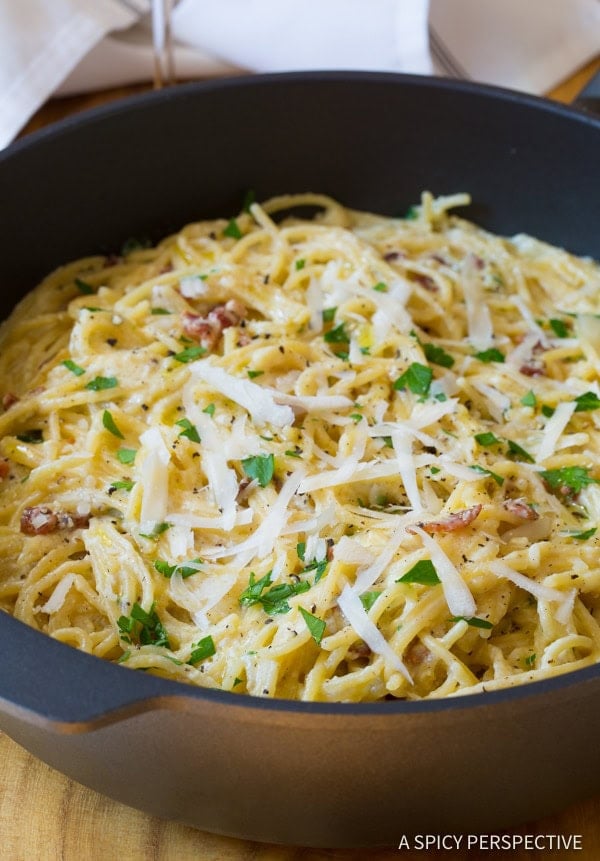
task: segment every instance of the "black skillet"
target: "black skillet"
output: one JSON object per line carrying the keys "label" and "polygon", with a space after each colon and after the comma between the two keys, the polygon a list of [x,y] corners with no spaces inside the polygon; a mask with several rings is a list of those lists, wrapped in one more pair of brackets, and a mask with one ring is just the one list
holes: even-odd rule
{"label": "black skillet", "polygon": [[[205,829],[250,839],[318,846],[394,845],[403,833],[495,831],[547,815],[600,790],[600,753],[596,730],[600,700],[600,667],[507,691],[440,701],[362,705],[279,702],[192,688],[106,663],[49,639],[8,616],[0,618],[0,728],[40,758],[84,784],[135,807]],[[132,234],[156,239],[191,220],[238,212],[244,191],[253,187],[259,199],[281,192],[313,190],[333,195],[350,206],[401,215],[425,187],[438,194],[469,190],[474,203],[464,214],[498,233],[527,232],[578,253],[600,257],[600,121],[588,114],[531,97],[471,84],[424,78],[347,72],[262,76],[183,86],[113,104],[32,135],[0,155],[0,268],[2,317],[45,272],[83,254],[115,250]]]}

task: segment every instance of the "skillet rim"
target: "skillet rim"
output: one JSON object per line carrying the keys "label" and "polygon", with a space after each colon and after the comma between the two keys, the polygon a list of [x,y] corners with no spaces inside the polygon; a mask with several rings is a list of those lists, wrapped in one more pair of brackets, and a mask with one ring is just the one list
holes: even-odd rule
{"label": "skillet rim", "polygon": [[[49,720],[68,724],[89,720],[94,722],[129,707],[146,703],[148,709],[160,708],[163,701],[182,699],[200,700],[265,712],[323,715],[357,718],[466,710],[526,699],[537,699],[576,686],[582,690],[600,679],[600,663],[542,680],[524,683],[490,692],[416,701],[398,700],[371,703],[313,702],[266,698],[195,686],[158,676],[116,674],[124,668],[55,640],[6,613],[0,624],[0,643],[14,623],[17,636],[22,643],[31,635],[35,652],[35,638],[42,637],[48,653],[55,648],[65,657],[60,660],[60,670],[73,662],[75,671],[80,667],[79,678],[91,684],[91,677],[114,675],[111,686],[102,691],[106,700],[96,705],[91,716],[82,714],[86,709],[78,702],[81,692],[76,686],[77,672],[70,676],[72,702],[68,700],[63,703],[67,716],[47,714],[54,709],[39,702],[41,686],[35,689],[34,705],[19,702],[19,684],[13,694],[5,697],[0,683],[0,704],[5,702]],[[77,113],[16,140],[0,153],[0,170],[9,170],[12,159],[51,140],[55,140],[82,126],[90,126],[121,114],[151,109],[152,104],[195,98],[203,93],[232,89],[275,87],[287,84],[347,83],[405,85],[477,96],[563,117],[567,121],[580,123],[600,133],[600,118],[575,105],[567,105],[545,98],[501,87],[433,76],[410,75],[388,72],[344,70],[311,71],[244,75],[183,83],[172,88],[136,94]],[[37,672],[46,688],[51,679]],[[87,673],[86,661],[94,660]]]}

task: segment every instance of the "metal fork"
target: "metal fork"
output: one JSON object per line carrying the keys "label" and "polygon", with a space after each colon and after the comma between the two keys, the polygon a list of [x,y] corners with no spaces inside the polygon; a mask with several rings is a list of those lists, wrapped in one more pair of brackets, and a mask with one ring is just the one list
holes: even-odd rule
{"label": "metal fork", "polygon": [[175,83],[175,71],[171,19],[173,0],[152,0],[152,34],[154,54],[154,88],[158,89]]}

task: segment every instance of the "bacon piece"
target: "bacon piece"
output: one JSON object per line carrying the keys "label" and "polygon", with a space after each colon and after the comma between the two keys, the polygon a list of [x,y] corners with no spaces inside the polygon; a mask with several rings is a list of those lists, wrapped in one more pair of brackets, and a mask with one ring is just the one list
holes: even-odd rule
{"label": "bacon piece", "polygon": [[[416,524],[427,533],[444,533],[453,532],[467,526],[477,518],[482,509],[482,505],[478,504],[469,508],[454,512],[442,519],[437,521],[423,522]],[[406,531],[413,533],[412,527],[407,527]]]}
{"label": "bacon piece", "polygon": [[523,364],[519,369],[522,374],[529,377],[543,376],[545,373],[544,368],[538,364],[532,363]]}
{"label": "bacon piece", "polygon": [[412,273],[413,280],[414,280],[426,289],[431,292],[438,292],[439,288],[433,279],[429,276],[424,274],[418,273]]}
{"label": "bacon piece", "polygon": [[537,520],[539,517],[539,513],[528,504],[524,498],[520,498],[516,499],[508,499],[504,501],[503,506],[507,511],[521,519],[526,520]]}
{"label": "bacon piece", "polygon": [[24,509],[21,516],[20,531],[27,535],[49,534],[58,530],[79,528],[86,527],[89,522],[89,515],[75,515],[63,513],[57,513],[44,506],[32,506]]}
{"label": "bacon piece", "polygon": [[408,647],[403,657],[406,665],[414,669],[416,667],[430,660],[432,656],[430,650],[418,640]]}
{"label": "bacon piece", "polygon": [[2,406],[4,410],[7,410],[13,405],[19,401],[19,397],[14,394],[15,393],[10,392],[6,392],[2,398]]}
{"label": "bacon piece", "polygon": [[5,478],[8,476],[10,469],[9,461],[6,459],[2,459],[4,460],[0,460],[0,480]]}
{"label": "bacon piece", "polygon": [[219,305],[212,309],[205,318],[189,312],[183,313],[183,327],[185,334],[197,341],[207,350],[214,349],[224,329],[237,325],[245,316],[246,310],[243,304],[237,300],[233,299],[223,305]]}

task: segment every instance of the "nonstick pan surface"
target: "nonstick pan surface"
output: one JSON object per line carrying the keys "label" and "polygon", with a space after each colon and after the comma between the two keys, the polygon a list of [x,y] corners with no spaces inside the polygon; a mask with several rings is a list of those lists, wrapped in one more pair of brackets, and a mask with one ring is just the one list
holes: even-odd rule
{"label": "nonstick pan surface", "polygon": [[[39,757],[83,783],[133,806],[204,829],[251,839],[319,846],[361,846],[395,844],[402,833],[495,830],[548,814],[599,790],[600,762],[595,730],[600,698],[600,670],[594,668],[508,691],[442,701],[361,705],[276,702],[189,687],[111,665],[77,652],[4,615],[0,620],[0,727]],[[191,220],[237,213],[245,190],[253,188],[258,199],[282,192],[319,191],[356,208],[401,215],[425,188],[437,194],[470,191],[474,205],[460,213],[497,233],[527,232],[577,253],[600,257],[600,122],[586,114],[534,98],[475,85],[424,78],[358,73],[316,73],[254,77],[183,86],[110,105],[29,137],[0,156],[1,316],[51,268],[85,254],[114,251],[131,234],[157,239]]]}

